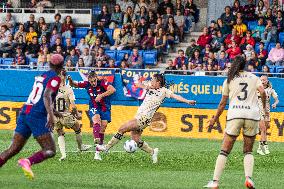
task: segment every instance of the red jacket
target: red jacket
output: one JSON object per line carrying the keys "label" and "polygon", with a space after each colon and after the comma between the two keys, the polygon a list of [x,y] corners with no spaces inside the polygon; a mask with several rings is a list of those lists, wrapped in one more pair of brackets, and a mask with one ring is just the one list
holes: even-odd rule
{"label": "red jacket", "polygon": [[254,48],[255,44],[255,41],[253,37],[251,37],[248,39],[245,37],[243,37],[241,41],[241,45],[245,44],[249,44],[253,46]]}
{"label": "red jacket", "polygon": [[235,41],[237,45],[238,44],[239,45],[241,41],[241,39],[238,35],[232,36],[232,34],[228,34],[224,42],[225,42],[226,46],[229,47],[227,46],[232,44],[232,41]]}
{"label": "red jacket", "polygon": [[212,36],[210,34],[206,35],[202,34],[204,35],[199,36],[198,41],[197,39],[197,44],[203,48],[205,48],[206,44],[210,44],[211,40],[212,40]]}
{"label": "red jacket", "polygon": [[241,54],[241,49],[238,47],[234,47],[236,48],[230,48],[227,50],[226,51],[226,52],[229,56],[230,59],[232,59],[236,57],[236,56]]}

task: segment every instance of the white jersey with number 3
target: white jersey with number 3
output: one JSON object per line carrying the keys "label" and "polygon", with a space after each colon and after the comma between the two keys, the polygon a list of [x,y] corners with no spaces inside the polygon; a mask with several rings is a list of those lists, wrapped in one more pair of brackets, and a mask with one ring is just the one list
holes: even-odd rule
{"label": "white jersey with number 3", "polygon": [[229,96],[229,106],[227,116],[227,120],[240,119],[260,120],[260,112],[258,104],[258,97],[257,92],[258,87],[262,86],[261,80],[255,75],[251,73],[243,71],[245,72],[239,72],[239,76],[236,77],[228,84],[226,79],[223,84],[223,90],[222,94],[225,96]]}

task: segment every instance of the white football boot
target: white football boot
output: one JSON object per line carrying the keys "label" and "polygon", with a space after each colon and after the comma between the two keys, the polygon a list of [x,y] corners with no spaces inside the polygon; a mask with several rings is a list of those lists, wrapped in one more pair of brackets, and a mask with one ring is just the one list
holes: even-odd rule
{"label": "white football boot", "polygon": [[209,181],[207,185],[203,186],[205,188],[218,189],[218,182],[216,181],[211,180],[213,181]]}
{"label": "white football boot", "polygon": [[153,152],[152,156],[153,164],[156,164],[158,161],[158,157],[159,149],[157,148],[156,147],[153,151]]}

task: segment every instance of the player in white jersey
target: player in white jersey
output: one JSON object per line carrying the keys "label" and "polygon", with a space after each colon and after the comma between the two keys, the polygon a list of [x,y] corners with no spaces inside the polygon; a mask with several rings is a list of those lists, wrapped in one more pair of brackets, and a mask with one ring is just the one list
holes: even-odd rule
{"label": "player in white jersey", "polygon": [[101,146],[99,150],[107,151],[115,145],[122,139],[123,135],[127,132],[131,132],[131,136],[133,140],[137,143],[139,148],[144,151],[148,153],[152,156],[153,163],[157,163],[158,159],[158,148],[152,149],[145,141],[141,140],[141,135],[143,131],[150,124],[151,120],[155,113],[163,102],[164,102],[165,98],[173,98],[177,100],[191,105],[195,105],[195,100],[188,100],[180,96],[175,94],[170,90],[165,87],[165,80],[163,74],[155,74],[150,82],[142,84],[141,83],[137,84],[137,87],[143,88],[147,90],[147,92],[144,100],[140,107],[139,107],[135,118],[122,125],[117,132],[108,143],[106,146]]}
{"label": "player in white jersey", "polygon": [[[267,75],[262,75],[261,78],[260,78],[265,89],[266,95],[266,107],[264,108],[268,113],[266,116],[263,110],[260,112],[261,116],[261,119],[259,124],[261,135],[261,139],[259,143],[259,147],[257,151],[258,154],[262,155],[266,155],[270,153],[267,142],[267,130],[270,126],[270,114],[269,116],[270,110],[270,102],[271,96],[273,97],[275,101],[272,105],[272,107],[274,110],[279,102],[278,97],[278,96],[276,92],[272,87],[271,83],[268,80],[268,79]],[[261,110],[263,109],[261,99],[259,96],[259,105]]]}
{"label": "player in white jersey", "polygon": [[56,100],[54,104],[56,111],[60,112],[62,116],[63,117],[55,117],[55,128],[58,134],[58,143],[61,154],[61,158],[59,160],[61,161],[66,159],[65,141],[64,134],[64,127],[68,129],[73,129],[76,135],[76,139],[78,146],[78,150],[83,151],[85,151],[92,147],[91,145],[86,145],[82,144],[82,139],[81,128],[79,120],[81,116],[77,109],[75,105],[75,96],[71,86],[67,85],[66,84],[66,71],[62,70],[60,75],[61,81],[57,96],[56,95]]}
{"label": "player in white jersey", "polygon": [[252,154],[252,151],[255,138],[259,131],[258,125],[260,118],[257,91],[259,91],[261,96],[264,107],[266,106],[265,102],[266,96],[263,86],[259,78],[253,74],[242,70],[244,70],[246,62],[244,58],[238,55],[234,60],[232,65],[228,73],[228,78],[224,82],[222,96],[216,115],[209,121],[209,125],[214,125],[218,120],[225,108],[228,98],[229,100],[229,106],[227,114],[227,119],[225,132],[220,154],[219,155],[216,162],[213,180],[203,187],[217,189],[219,186],[219,179],[225,167],[227,157],[231,151],[236,140],[240,133],[241,129],[243,130],[244,149],[243,148],[244,156],[244,168],[246,180],[245,185],[246,187],[251,189],[255,188],[254,184],[251,178],[253,172],[254,158]]}

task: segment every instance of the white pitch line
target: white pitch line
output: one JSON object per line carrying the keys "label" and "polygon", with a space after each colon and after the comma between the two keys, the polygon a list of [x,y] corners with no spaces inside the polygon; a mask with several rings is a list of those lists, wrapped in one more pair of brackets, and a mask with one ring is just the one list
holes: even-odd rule
{"label": "white pitch line", "polygon": [[[95,151],[80,151],[82,152],[78,151],[67,151],[67,153],[95,153]],[[110,151],[107,153],[124,153],[127,151]]]}

